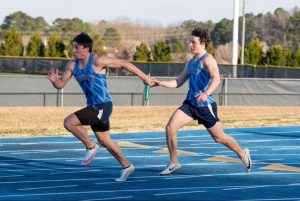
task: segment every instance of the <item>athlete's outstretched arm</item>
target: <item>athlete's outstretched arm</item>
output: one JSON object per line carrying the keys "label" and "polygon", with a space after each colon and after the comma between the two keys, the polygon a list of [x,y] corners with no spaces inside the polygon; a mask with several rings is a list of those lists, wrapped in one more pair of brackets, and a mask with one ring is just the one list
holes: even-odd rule
{"label": "athlete's outstretched arm", "polygon": [[142,79],[145,84],[154,85],[156,82],[156,80],[145,74],[138,68],[134,65],[128,61],[126,60],[119,59],[102,56],[101,57],[97,57],[94,61],[95,65],[98,67],[102,68],[106,67],[115,68],[124,68],[129,71],[133,73]]}
{"label": "athlete's outstretched arm", "polygon": [[187,74],[187,66],[186,64],[184,70],[180,73],[176,79],[165,81],[161,81],[157,82],[157,84],[156,85],[168,88],[178,88],[182,86],[184,84],[188,77]]}
{"label": "athlete's outstretched arm", "polygon": [[60,77],[58,74],[58,69],[52,69],[48,74],[48,78],[55,88],[60,89],[64,87],[67,83],[71,77],[72,75],[72,70],[74,67],[74,62],[68,62],[68,63],[64,72]]}

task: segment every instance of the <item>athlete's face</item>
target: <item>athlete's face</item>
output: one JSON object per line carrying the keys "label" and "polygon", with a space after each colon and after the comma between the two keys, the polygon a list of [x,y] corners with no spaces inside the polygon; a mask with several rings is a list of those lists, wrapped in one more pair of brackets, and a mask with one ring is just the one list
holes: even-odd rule
{"label": "athlete's face", "polygon": [[88,52],[89,52],[88,49],[89,48],[85,48],[81,45],[76,42],[73,42],[72,45],[73,45],[73,49],[74,55],[76,59],[84,59]]}
{"label": "athlete's face", "polygon": [[202,52],[204,49],[205,51],[205,44],[200,42],[200,38],[195,36],[190,36],[190,40],[189,45],[190,49],[193,54],[198,54]]}

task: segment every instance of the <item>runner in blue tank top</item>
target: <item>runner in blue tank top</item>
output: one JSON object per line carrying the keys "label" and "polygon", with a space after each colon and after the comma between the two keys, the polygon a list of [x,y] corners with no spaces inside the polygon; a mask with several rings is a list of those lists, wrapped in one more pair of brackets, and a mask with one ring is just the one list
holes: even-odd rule
{"label": "runner in blue tank top", "polygon": [[120,68],[122,67],[140,77],[143,81],[151,86],[155,84],[156,80],[146,75],[134,65],[127,61],[123,60],[110,58],[102,56],[98,56],[92,53],[93,42],[89,36],[85,33],[81,33],[73,39],[72,43],[74,51],[75,60],[69,62],[64,73],[60,77],[57,70],[53,70],[48,74],[48,78],[56,89],[60,89],[65,86],[73,75],[76,78],[86,97],[87,103],[87,107],[73,113],[66,117],[64,121],[64,127],[82,142],[86,147],[86,155],[82,163],[84,165],[89,165],[96,154],[99,150],[99,146],[90,139],[86,130],[82,125],[90,125],[96,136],[99,143],[109,151],[118,161],[122,167],[121,176],[115,180],[118,181],[125,181],[130,174],[134,171],[134,167],[122,153],[118,145],[111,140],[109,131],[110,127],[109,118],[112,112],[112,99],[107,89],[106,72],[106,67],[116,68]]}
{"label": "runner in blue tank top", "polygon": [[241,149],[241,148],[234,138],[224,133],[223,129],[219,120],[217,113],[217,105],[213,93],[220,83],[220,76],[216,60],[214,59],[212,55],[206,52],[206,48],[209,43],[208,31],[200,29],[196,29],[191,32],[191,34],[189,46],[194,57],[186,63],[184,70],[179,75],[176,79],[172,80],[157,82],[156,85],[169,88],[176,88],[181,87],[188,79],[189,83],[189,88],[186,99],[181,106],[174,112],[166,126],[166,139],[170,156],[170,161],[166,168],[159,175],[166,175],[170,174],[181,167],[177,157],[177,131],[184,126],[194,120],[197,120],[199,124],[203,124],[216,143],[220,143],[226,146],[237,154],[241,160],[243,166],[247,172],[251,172],[252,164],[249,149]]}

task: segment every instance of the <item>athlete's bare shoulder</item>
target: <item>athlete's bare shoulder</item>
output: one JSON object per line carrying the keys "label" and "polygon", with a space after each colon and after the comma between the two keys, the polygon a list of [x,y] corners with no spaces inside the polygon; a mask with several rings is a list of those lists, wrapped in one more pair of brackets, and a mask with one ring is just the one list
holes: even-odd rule
{"label": "athlete's bare shoulder", "polygon": [[66,66],[66,69],[73,71],[75,64],[75,60],[73,59],[71,60],[70,60]]}
{"label": "athlete's bare shoulder", "polygon": [[213,67],[217,67],[217,63],[215,58],[209,53],[207,55],[203,60],[204,67],[205,66],[208,68]]}
{"label": "athlete's bare shoulder", "polygon": [[75,64],[75,60],[69,60],[67,64],[66,63],[65,71],[69,71],[73,72],[73,71]]}
{"label": "athlete's bare shoulder", "polygon": [[108,57],[105,56],[101,56],[94,54],[93,59],[93,64],[97,67],[102,69],[103,68],[106,66],[107,66],[108,63],[107,59],[108,61]]}

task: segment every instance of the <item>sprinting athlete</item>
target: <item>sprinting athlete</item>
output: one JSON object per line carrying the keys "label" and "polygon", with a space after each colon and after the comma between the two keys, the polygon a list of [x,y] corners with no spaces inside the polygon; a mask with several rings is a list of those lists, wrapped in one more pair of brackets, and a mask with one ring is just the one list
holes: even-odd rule
{"label": "sprinting athlete", "polygon": [[125,181],[130,174],[135,170],[135,168],[122,153],[118,145],[111,140],[110,135],[110,125],[109,118],[112,112],[112,98],[109,93],[107,88],[106,73],[107,67],[116,68],[120,68],[122,67],[140,77],[144,83],[151,85],[155,84],[155,80],[145,74],[135,66],[129,62],[124,60],[111,58],[102,56],[98,56],[92,52],[93,42],[91,38],[85,33],[81,33],[74,38],[72,42],[75,58],[67,64],[65,72],[60,77],[57,70],[49,71],[48,78],[56,89],[62,89],[73,75],[76,79],[83,91],[87,100],[87,107],[73,113],[66,117],[64,121],[64,127],[82,142],[86,148],[86,155],[82,162],[82,165],[89,165],[96,154],[99,150],[99,146],[90,139],[86,130],[82,125],[90,125],[99,143],[109,151],[118,161],[122,167],[121,176],[115,180],[118,181]]}
{"label": "sprinting athlete", "polygon": [[170,161],[166,168],[159,175],[166,175],[170,174],[181,167],[181,165],[177,157],[177,131],[192,121],[197,120],[199,124],[203,124],[209,133],[215,141],[215,142],[220,143],[226,146],[237,154],[241,160],[242,164],[247,172],[250,172],[252,167],[252,162],[250,156],[250,152],[247,148],[243,150],[235,140],[234,138],[224,133],[223,129],[219,120],[217,113],[217,105],[214,96],[212,95],[214,91],[220,83],[220,75],[216,60],[214,59],[212,55],[206,52],[206,48],[209,43],[208,31],[200,29],[196,29],[191,32],[189,47],[194,56],[192,59],[187,62],[184,69],[175,80],[157,82],[157,85],[169,88],[176,88],[181,87],[188,79],[189,83],[189,88],[186,99],[180,107],[174,112],[166,126],[166,140],[170,156]]}

